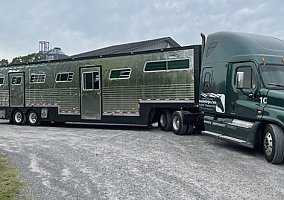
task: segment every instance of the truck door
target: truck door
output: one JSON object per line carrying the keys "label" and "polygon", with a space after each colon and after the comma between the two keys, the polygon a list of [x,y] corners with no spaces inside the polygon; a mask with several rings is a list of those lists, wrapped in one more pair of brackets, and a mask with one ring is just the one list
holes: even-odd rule
{"label": "truck door", "polygon": [[258,88],[259,82],[257,76],[256,65],[252,62],[247,62],[243,63],[237,63],[231,64],[228,68],[228,75],[226,99],[226,114],[231,117],[226,119],[226,129],[224,130],[224,134],[246,141],[247,137],[250,132],[255,120],[257,114],[257,110],[260,109],[259,103],[257,95]]}
{"label": "truck door", "polygon": [[89,119],[100,120],[101,118],[101,67],[86,67],[80,69],[81,79],[81,118],[84,119]]}
{"label": "truck door", "polygon": [[13,107],[24,107],[24,91],[25,89],[24,84],[25,86],[24,73],[22,72],[15,72],[17,73],[12,72],[14,73],[9,73],[9,87],[10,93],[9,97],[10,101],[10,106]]}

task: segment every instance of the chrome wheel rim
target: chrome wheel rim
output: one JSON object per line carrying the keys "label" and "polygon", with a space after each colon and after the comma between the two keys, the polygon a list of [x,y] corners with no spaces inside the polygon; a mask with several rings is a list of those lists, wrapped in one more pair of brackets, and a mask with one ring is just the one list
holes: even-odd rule
{"label": "chrome wheel rim", "polygon": [[16,123],[21,123],[21,122],[23,118],[22,114],[20,112],[16,112],[15,115],[14,119]]}
{"label": "chrome wheel rim", "polygon": [[270,156],[272,154],[273,148],[273,140],[272,136],[270,132],[267,132],[264,139],[264,147],[266,155]]}
{"label": "chrome wheel rim", "polygon": [[178,117],[176,116],[174,116],[173,121],[173,128],[174,130],[178,130],[180,126],[180,121]]}
{"label": "chrome wheel rim", "polygon": [[36,113],[32,112],[31,114],[30,112],[29,119],[29,120],[31,124],[35,124],[37,121],[37,117]]}

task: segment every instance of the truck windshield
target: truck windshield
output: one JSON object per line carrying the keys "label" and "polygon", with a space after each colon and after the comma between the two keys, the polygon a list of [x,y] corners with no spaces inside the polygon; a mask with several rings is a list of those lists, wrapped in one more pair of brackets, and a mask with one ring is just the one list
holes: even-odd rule
{"label": "truck windshield", "polygon": [[284,89],[284,65],[261,65],[259,68],[265,87],[269,89],[275,89],[279,90],[280,89]]}

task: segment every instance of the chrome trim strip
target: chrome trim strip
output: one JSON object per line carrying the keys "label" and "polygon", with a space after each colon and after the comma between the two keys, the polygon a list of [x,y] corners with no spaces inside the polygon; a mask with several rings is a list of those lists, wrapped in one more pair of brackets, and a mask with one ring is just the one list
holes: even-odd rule
{"label": "chrome trim strip", "polygon": [[220,139],[224,139],[235,142],[240,143],[246,143],[246,141],[244,140],[239,139],[228,136],[227,136],[217,133],[209,131],[203,131],[202,133],[209,135],[214,136]]}
{"label": "chrome trim strip", "polygon": [[227,124],[231,125],[244,128],[253,128],[251,127],[255,124],[254,123],[246,121],[235,119],[230,123]]}
{"label": "chrome trim strip", "polygon": [[140,104],[141,103],[194,103],[194,100],[138,100]]}

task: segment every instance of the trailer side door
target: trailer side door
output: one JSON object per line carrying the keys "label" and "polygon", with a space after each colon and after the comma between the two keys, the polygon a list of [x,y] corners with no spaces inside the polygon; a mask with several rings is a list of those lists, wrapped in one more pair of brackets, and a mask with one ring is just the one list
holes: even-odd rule
{"label": "trailer side door", "polygon": [[100,120],[101,118],[101,68],[99,67],[85,67],[80,69],[81,79],[81,119]]}
{"label": "trailer side door", "polygon": [[24,91],[25,89],[24,84],[25,86],[24,73],[22,72],[12,72],[14,73],[9,73],[9,82],[10,98],[10,107],[24,107]]}

